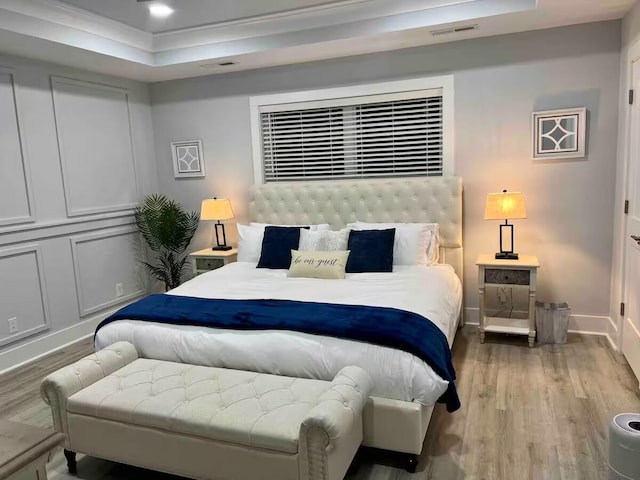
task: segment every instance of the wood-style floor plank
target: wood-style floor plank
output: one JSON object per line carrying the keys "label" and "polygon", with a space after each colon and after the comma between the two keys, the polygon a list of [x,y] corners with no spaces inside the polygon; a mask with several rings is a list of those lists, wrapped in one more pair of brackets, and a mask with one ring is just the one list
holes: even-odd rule
{"label": "wood-style floor plank", "polygon": [[[623,357],[612,351],[604,337],[570,335],[567,345],[543,345],[529,350],[526,339],[487,335],[486,344],[479,344],[475,327],[468,326],[458,332],[453,351],[458,380],[457,385],[463,408],[450,415],[442,405],[436,405],[416,474],[411,475],[398,467],[398,457],[391,453],[362,449],[346,478],[350,480],[511,480],[515,478],[537,480],[597,480],[606,478],[607,435],[608,423],[615,413],[640,410],[640,392],[637,381]],[[92,352],[92,343],[90,339],[65,348],[53,355],[0,377],[0,418],[41,426],[52,426],[49,410],[39,396],[39,382],[47,374]],[[81,478],[87,480],[169,480],[178,478],[80,455],[78,465]],[[64,458],[59,452],[49,465],[52,480],[69,480],[77,478],[67,475]]]}

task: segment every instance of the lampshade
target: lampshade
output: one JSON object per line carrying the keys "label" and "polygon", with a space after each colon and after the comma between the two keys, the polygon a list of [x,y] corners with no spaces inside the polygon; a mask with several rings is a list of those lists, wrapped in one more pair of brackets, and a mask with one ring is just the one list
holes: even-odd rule
{"label": "lampshade", "polygon": [[206,199],[202,201],[201,211],[200,220],[227,220],[235,218],[229,199],[215,199]]}
{"label": "lampshade", "polygon": [[484,220],[526,219],[526,211],[524,197],[521,192],[505,192],[499,193],[490,193],[487,196]]}

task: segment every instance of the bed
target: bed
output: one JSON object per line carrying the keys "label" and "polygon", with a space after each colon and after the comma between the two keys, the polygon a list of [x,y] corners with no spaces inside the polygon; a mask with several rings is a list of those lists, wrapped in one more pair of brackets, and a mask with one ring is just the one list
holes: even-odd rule
{"label": "bed", "polygon": [[[250,193],[250,221],[288,225],[328,223],[336,229],[356,220],[368,222],[434,222],[440,225],[440,266],[396,266],[393,273],[350,274],[341,282],[312,279],[288,279],[285,271],[256,269],[254,264],[239,262],[197,277],[172,291],[170,295],[220,299],[280,299],[400,308],[429,318],[446,336],[451,346],[459,323],[462,295],[462,183],[458,177],[442,177],[433,179],[404,181],[344,182],[255,186]],[[120,319],[97,331],[95,346],[99,349],[121,340],[132,342],[144,357],[319,379],[331,378],[342,366],[350,364],[362,365],[373,378],[373,391],[364,413],[364,445],[411,454],[420,454],[435,401],[448,386],[428,365],[406,352],[371,344],[298,332],[269,330],[257,332],[213,329],[199,326],[179,326]]]}

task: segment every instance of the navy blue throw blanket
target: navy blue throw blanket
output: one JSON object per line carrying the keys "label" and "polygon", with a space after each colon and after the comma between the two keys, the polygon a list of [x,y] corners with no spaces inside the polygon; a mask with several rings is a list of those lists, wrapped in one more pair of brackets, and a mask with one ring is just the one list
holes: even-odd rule
{"label": "navy blue throw blanket", "polygon": [[366,342],[397,349],[410,353],[426,362],[440,377],[449,382],[448,388],[438,402],[445,403],[449,412],[457,410],[460,404],[455,385],[455,373],[446,336],[429,320],[417,314],[392,308],[279,300],[222,300],[158,294],[149,296],[123,308],[100,323],[96,329],[96,333],[104,326],[117,320],[128,319],[180,325],[190,325],[240,330],[287,330]]}

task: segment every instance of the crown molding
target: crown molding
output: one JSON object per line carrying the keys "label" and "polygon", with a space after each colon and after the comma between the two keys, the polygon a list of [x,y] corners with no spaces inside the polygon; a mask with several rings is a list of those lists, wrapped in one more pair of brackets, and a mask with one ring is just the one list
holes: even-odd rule
{"label": "crown molding", "polygon": [[135,28],[55,0],[0,0],[0,9],[22,15],[48,23],[70,28],[98,36],[139,49],[151,52],[153,48],[153,34]]}
{"label": "crown molding", "polygon": [[172,49],[184,48],[264,36],[304,31],[379,18],[390,18],[396,15],[425,12],[458,5],[483,2],[483,0],[399,0],[392,2],[385,0],[344,0],[337,2],[265,15],[244,18],[236,20],[154,34],[154,52],[161,52]]}
{"label": "crown molding", "polygon": [[[151,82],[206,75],[347,56],[531,30],[621,17],[625,0],[618,0],[620,8],[605,10],[595,4],[578,12],[554,0],[394,0],[340,0],[327,4],[155,34],[140,30],[63,3],[58,0],[0,0],[0,52],[43,60],[111,75]],[[433,37],[432,30],[470,24],[479,24],[478,30],[446,36]],[[233,60],[235,65],[223,68],[216,65],[225,60]]]}
{"label": "crown molding", "polygon": [[407,13],[426,11],[463,4],[482,3],[487,0],[397,0],[393,3],[386,0],[342,0],[326,4],[262,15],[165,32],[150,33],[56,0],[0,0],[0,11],[12,12],[11,21],[1,22],[0,27],[11,30],[14,23],[20,27],[13,27],[17,33],[24,33],[29,19],[38,24],[44,38],[51,36],[51,32],[72,29],[75,34],[85,35],[120,44],[151,54],[173,50],[250,38],[300,31]]}

